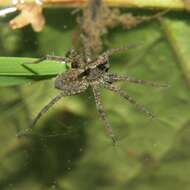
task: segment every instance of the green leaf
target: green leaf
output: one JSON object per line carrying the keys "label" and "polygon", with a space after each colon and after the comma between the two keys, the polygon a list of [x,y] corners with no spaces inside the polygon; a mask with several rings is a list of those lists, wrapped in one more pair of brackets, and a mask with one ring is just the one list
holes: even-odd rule
{"label": "green leaf", "polygon": [[19,85],[27,83],[34,81],[34,79],[25,77],[20,77],[16,76],[18,77],[14,76],[16,77],[12,76],[0,76],[0,86],[10,86]]}
{"label": "green leaf", "polygon": [[65,71],[66,69],[66,64],[61,64],[54,61],[44,61],[38,64],[29,64],[36,60],[36,59],[31,58],[27,58],[9,57],[0,57],[0,76],[43,76],[54,76]]}
{"label": "green leaf", "polygon": [[41,80],[51,78],[56,76],[57,74],[65,72],[67,68],[65,64],[61,64],[54,61],[44,61],[38,64],[28,64],[37,59],[30,58],[6,57],[0,57],[0,86],[17,85],[38,80]]}

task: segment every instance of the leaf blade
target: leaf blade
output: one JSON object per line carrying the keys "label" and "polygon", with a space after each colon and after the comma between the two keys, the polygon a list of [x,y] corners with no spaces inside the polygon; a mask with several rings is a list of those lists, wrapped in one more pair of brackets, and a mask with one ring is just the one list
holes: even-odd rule
{"label": "leaf blade", "polygon": [[0,76],[32,76],[36,75],[40,76],[57,75],[57,74],[65,71],[66,69],[66,64],[61,64],[54,61],[44,61],[40,64],[23,64],[25,63],[29,63],[36,60],[37,59],[32,58],[28,58],[8,57],[0,57]]}
{"label": "leaf blade", "polygon": [[33,82],[39,80],[43,80],[51,78],[56,76],[57,74],[65,72],[67,68],[65,64],[61,64],[54,61],[44,61],[40,64],[23,64],[25,63],[29,63],[36,60],[37,59],[32,58],[14,57],[0,57],[0,86],[4,86],[21,85],[21,84]]}

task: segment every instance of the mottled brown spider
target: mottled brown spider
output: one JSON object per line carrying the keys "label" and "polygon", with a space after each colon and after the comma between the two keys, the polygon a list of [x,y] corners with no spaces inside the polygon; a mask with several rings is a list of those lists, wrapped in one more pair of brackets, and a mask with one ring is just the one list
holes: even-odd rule
{"label": "mottled brown spider", "polygon": [[106,51],[100,55],[94,60],[89,57],[85,57],[80,54],[76,51],[72,50],[67,53],[65,57],[55,56],[48,55],[31,63],[39,63],[45,60],[52,60],[57,61],[61,63],[71,63],[71,69],[63,73],[58,75],[55,80],[54,86],[62,92],[55,97],[46,105],[42,109],[35,118],[31,127],[33,127],[41,117],[45,113],[57,102],[63,97],[68,96],[76,95],[80,93],[85,91],[87,88],[91,88],[93,92],[96,104],[96,107],[108,135],[111,137],[114,144],[116,143],[116,139],[113,133],[112,129],[102,105],[101,100],[99,89],[102,87],[107,89],[121,96],[127,100],[137,108],[141,111],[148,115],[151,119],[152,118],[156,117],[142,105],[138,103],[124,91],[112,83],[119,81],[130,82],[132,83],[149,85],[155,87],[166,87],[166,84],[159,84],[149,81],[135,79],[127,76],[120,76],[116,74],[109,73],[109,57],[114,53],[136,47],[138,45],[130,45],[125,47],[120,48],[116,48]]}

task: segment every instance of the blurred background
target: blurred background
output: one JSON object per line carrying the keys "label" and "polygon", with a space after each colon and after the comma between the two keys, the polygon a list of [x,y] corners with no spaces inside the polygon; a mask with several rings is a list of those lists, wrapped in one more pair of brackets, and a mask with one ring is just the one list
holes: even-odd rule
{"label": "blurred background", "polygon": [[[47,102],[59,92],[54,87],[54,79],[8,87],[0,87],[0,190],[19,190],[23,189],[32,190],[48,190],[52,189],[65,190],[86,190],[90,189],[105,190],[122,190],[126,189],[135,190],[176,190],[181,189],[190,190],[190,137],[190,129],[189,72],[190,28],[189,13],[182,12],[180,13],[170,13],[161,20],[155,20],[143,23],[129,30],[119,27],[111,30],[104,38],[105,48],[119,47],[127,44],[144,42],[142,46],[113,56],[110,61],[112,72],[142,79],[171,84],[170,88],[164,89],[154,89],[150,87],[132,84],[118,83],[118,85],[155,114],[160,120],[152,120],[136,109],[122,98],[112,93],[102,89],[102,95],[103,103],[114,132],[119,141],[117,147],[113,146],[110,138],[106,135],[102,124],[97,113],[93,96],[90,90],[78,96],[64,98],[46,114],[40,120],[32,134],[18,138],[17,133],[27,128],[34,117]],[[47,9],[43,12],[47,21],[43,32],[35,33],[30,26],[23,29],[12,31],[7,24],[12,16],[0,19],[0,56],[31,57],[40,57],[47,54],[63,56],[66,51],[73,47],[73,33],[77,30],[76,15],[72,15],[70,9]],[[138,15],[144,14],[150,15],[152,11],[133,11]]]}

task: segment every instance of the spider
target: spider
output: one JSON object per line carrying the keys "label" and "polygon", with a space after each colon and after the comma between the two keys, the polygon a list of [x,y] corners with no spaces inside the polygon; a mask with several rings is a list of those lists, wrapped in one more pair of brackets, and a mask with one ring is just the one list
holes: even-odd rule
{"label": "spider", "polygon": [[57,75],[54,83],[54,87],[62,91],[47,104],[41,110],[36,116],[32,123],[31,128],[35,126],[39,119],[55,104],[62,98],[66,96],[71,96],[76,95],[83,92],[88,88],[92,89],[96,105],[97,110],[103,123],[105,129],[107,133],[111,138],[114,144],[117,142],[111,126],[106,116],[101,100],[101,96],[99,90],[102,87],[111,91],[121,96],[127,100],[132,104],[138,109],[143,112],[151,118],[156,118],[153,114],[142,105],[138,103],[125,91],[121,89],[113,84],[114,82],[121,81],[139,84],[149,85],[153,87],[166,87],[166,84],[160,84],[153,82],[145,80],[141,80],[133,78],[126,76],[121,76],[108,72],[110,67],[109,62],[109,57],[113,54],[117,52],[124,51],[137,46],[133,44],[124,47],[111,49],[104,52],[98,56],[93,61],[89,56],[85,57],[80,54],[74,49],[70,50],[64,57],[58,56],[47,55],[31,63],[35,64],[40,63],[44,60],[53,60],[62,63],[71,63],[71,68],[65,72]]}

